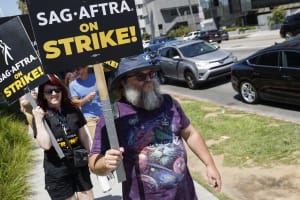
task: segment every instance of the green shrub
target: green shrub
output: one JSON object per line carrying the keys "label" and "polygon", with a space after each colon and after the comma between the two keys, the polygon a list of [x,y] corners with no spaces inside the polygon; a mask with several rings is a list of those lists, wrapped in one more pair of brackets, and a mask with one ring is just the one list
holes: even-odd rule
{"label": "green shrub", "polygon": [[25,176],[29,173],[30,165],[32,158],[32,149],[33,145],[32,140],[29,135],[26,127],[23,121],[17,120],[15,116],[4,114],[6,113],[0,110],[0,200],[26,200],[29,194],[30,188],[27,182],[27,176]]}
{"label": "green shrub", "polygon": [[142,39],[145,40],[149,40],[151,35],[146,32],[145,31],[142,35]]}
{"label": "green shrub", "polygon": [[272,15],[269,19],[268,21],[268,25],[273,26],[271,25],[280,24],[284,21],[286,12],[283,8],[275,7],[276,8],[272,9]]}
{"label": "green shrub", "polygon": [[228,27],[225,29],[227,32],[234,31],[235,31],[239,28],[237,27]]}
{"label": "green shrub", "polygon": [[227,32],[234,31],[244,32],[248,30],[253,30],[257,28],[254,26],[245,26],[241,27],[237,26],[235,27],[228,27],[225,29]]}
{"label": "green shrub", "polygon": [[168,36],[175,38],[176,37],[181,37],[185,35],[191,31],[191,28],[187,26],[180,26],[179,28],[171,30],[168,34]]}

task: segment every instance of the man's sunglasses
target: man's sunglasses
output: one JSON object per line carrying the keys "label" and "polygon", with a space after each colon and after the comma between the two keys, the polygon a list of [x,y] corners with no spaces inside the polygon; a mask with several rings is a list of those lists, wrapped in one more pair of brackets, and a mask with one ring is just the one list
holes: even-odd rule
{"label": "man's sunglasses", "polygon": [[54,92],[53,91],[56,93],[59,93],[63,90],[60,88],[54,88],[50,89],[44,90],[44,94],[46,94],[50,95]]}
{"label": "man's sunglasses", "polygon": [[134,77],[137,79],[135,80],[141,81],[145,81],[147,78],[148,75],[150,79],[153,79],[156,75],[156,71],[150,71],[149,73],[145,73],[139,72],[132,75],[130,75],[126,76],[129,78],[130,77]]}

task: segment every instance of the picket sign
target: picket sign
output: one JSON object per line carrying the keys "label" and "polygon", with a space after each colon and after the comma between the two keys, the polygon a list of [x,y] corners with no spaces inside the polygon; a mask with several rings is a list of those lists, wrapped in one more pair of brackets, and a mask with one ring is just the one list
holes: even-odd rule
{"label": "picket sign", "polygon": [[[98,91],[100,91],[100,98],[102,105],[102,110],[105,121],[106,127],[108,133],[108,137],[110,144],[111,148],[115,149],[119,149],[119,143],[114,120],[114,116],[112,110],[111,104],[108,91],[105,77],[103,68],[103,64],[102,65],[101,63],[93,65],[93,67],[96,79],[96,84],[98,88]],[[118,182],[122,182],[126,180],[126,177],[123,163],[122,160],[119,166],[116,170],[116,171]]]}
{"label": "picket sign", "polygon": [[[137,15],[136,8],[134,0],[116,0],[118,1],[102,0],[99,4],[99,0],[66,0],[54,1],[26,0],[30,19],[42,62],[45,69],[45,73],[50,74],[60,72],[71,71],[81,66],[93,65],[98,89],[101,102],[110,145],[114,149],[119,149],[119,146],[114,119],[105,78],[103,66],[101,63],[130,56],[139,54],[143,51],[141,35]],[[126,177],[123,162],[120,165],[116,170],[117,178],[119,182],[125,181]],[[118,62],[109,62],[113,66]]]}

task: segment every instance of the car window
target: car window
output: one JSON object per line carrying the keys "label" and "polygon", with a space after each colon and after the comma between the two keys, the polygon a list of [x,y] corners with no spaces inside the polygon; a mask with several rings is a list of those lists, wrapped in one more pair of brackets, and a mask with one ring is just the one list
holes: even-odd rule
{"label": "car window", "polygon": [[171,49],[170,47],[166,53],[166,56],[167,58],[171,58]]}
{"label": "car window", "polygon": [[257,65],[258,61],[260,56],[256,56],[248,60],[249,64],[256,65]]}
{"label": "car window", "polygon": [[279,57],[279,52],[272,52],[270,53],[266,53],[259,56],[257,56],[251,59],[249,59],[249,62],[252,64],[266,66],[281,66],[278,63],[279,58],[278,55]]}
{"label": "car window", "polygon": [[199,43],[194,43],[184,46],[180,48],[179,48],[182,54],[186,57],[193,57],[201,55],[217,50],[217,48],[216,47],[205,42],[201,42]]}
{"label": "car window", "polygon": [[170,48],[169,52],[169,56],[167,57],[173,58],[175,56],[180,56],[178,52],[175,48]]}
{"label": "car window", "polygon": [[207,32],[201,32],[200,31],[199,36],[203,36],[207,34]]}
{"label": "car window", "polygon": [[288,67],[299,68],[300,68],[300,53],[296,52],[289,51],[285,51],[284,53],[283,51],[283,60],[284,66]]}
{"label": "car window", "polygon": [[167,57],[168,49],[170,48],[164,48],[159,50],[159,54],[164,57]]}
{"label": "car window", "polygon": [[296,13],[298,14],[295,14],[295,21],[300,21],[300,13]]}

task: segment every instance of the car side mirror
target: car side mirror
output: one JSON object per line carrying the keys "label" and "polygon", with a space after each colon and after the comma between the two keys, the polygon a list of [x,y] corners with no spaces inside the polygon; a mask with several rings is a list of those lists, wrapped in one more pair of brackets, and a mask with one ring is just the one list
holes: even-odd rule
{"label": "car side mirror", "polygon": [[172,57],[172,59],[177,60],[181,60],[180,56],[177,55],[177,56]]}

